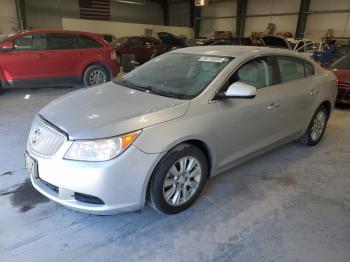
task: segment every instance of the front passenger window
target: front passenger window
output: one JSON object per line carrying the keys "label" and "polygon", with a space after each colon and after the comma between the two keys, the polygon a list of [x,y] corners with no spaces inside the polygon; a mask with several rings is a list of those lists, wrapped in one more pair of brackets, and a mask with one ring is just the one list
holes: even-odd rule
{"label": "front passenger window", "polygon": [[246,83],[255,87],[258,89],[266,87],[270,85],[271,85],[270,70],[269,59],[265,58],[258,58],[243,65],[234,75],[235,80],[230,82],[236,82],[238,81]]}
{"label": "front passenger window", "polygon": [[32,49],[33,41],[33,36],[31,35],[27,35],[22,37],[21,37],[14,40],[14,48],[15,50],[19,50],[23,51],[26,50],[30,50]]}

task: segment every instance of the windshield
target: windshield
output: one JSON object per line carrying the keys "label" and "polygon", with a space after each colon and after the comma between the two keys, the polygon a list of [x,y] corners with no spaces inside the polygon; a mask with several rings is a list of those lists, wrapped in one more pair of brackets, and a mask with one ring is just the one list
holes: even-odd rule
{"label": "windshield", "polygon": [[339,59],[332,64],[331,68],[338,69],[350,69],[350,55],[346,55],[348,56],[344,56]]}
{"label": "windshield", "polygon": [[118,84],[143,91],[165,96],[183,99],[190,99],[196,96],[203,91],[206,87],[233,58],[214,56],[207,56],[198,54],[180,53],[172,53],[164,55],[158,57],[141,66],[128,74],[121,80],[117,82]]}

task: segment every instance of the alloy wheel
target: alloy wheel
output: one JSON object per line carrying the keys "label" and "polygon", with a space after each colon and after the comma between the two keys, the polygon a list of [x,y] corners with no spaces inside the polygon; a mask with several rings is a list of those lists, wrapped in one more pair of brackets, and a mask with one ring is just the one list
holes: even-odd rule
{"label": "alloy wheel", "polygon": [[101,70],[97,70],[99,69],[92,71],[89,76],[89,82],[91,86],[98,85],[106,82],[107,81],[107,77],[105,73]]}
{"label": "alloy wheel", "polygon": [[191,156],[187,156],[182,158],[175,162],[169,170],[164,180],[163,185],[163,196],[165,200],[169,205],[174,206],[178,206],[182,205],[186,203],[191,199],[198,189],[200,182],[202,178],[202,171],[201,166],[199,162],[196,158]]}
{"label": "alloy wheel", "polygon": [[316,141],[321,137],[325,127],[326,123],[326,116],[324,111],[322,110],[320,110],[316,115],[314,118],[313,123],[311,129],[311,137],[313,141]]}

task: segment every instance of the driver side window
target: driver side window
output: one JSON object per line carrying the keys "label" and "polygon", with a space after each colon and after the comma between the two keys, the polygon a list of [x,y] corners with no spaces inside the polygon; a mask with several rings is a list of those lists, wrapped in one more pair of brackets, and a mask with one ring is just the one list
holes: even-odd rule
{"label": "driver side window", "polygon": [[230,77],[229,84],[230,85],[235,82],[239,81],[250,85],[255,87],[259,89],[270,86],[272,84],[271,77],[271,60],[265,56],[264,58],[259,58],[252,60],[248,62],[242,66]]}

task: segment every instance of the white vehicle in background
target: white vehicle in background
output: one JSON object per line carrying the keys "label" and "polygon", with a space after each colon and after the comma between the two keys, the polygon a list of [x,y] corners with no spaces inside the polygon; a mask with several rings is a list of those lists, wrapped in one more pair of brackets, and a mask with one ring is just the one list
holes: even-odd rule
{"label": "white vehicle in background", "polygon": [[271,35],[261,36],[261,41],[264,46],[271,47],[286,48],[300,53],[304,56],[308,58],[312,58],[313,51],[315,51],[319,49],[319,44],[313,42],[312,40],[308,39],[289,38],[285,38],[280,36]]}

